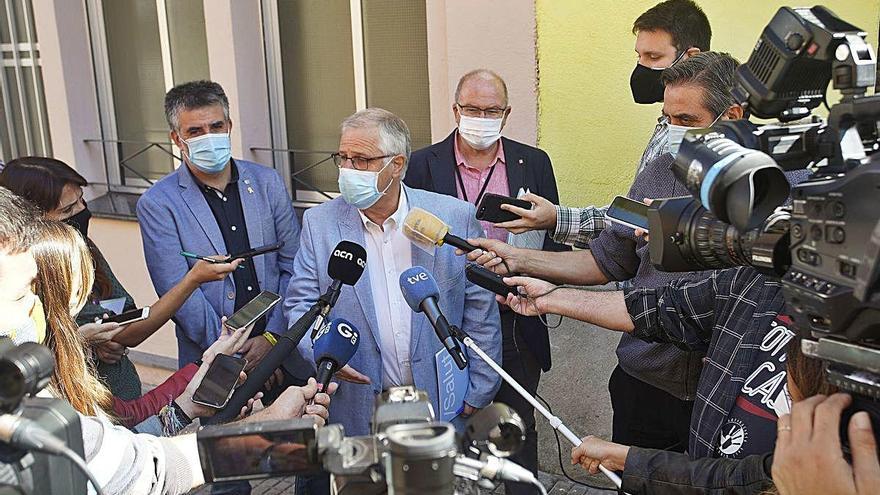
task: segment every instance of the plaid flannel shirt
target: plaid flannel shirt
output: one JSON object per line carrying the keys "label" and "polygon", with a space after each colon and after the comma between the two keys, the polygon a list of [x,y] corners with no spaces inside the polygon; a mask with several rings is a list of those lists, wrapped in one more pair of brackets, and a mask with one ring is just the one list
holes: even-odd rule
{"label": "plaid flannel shirt", "polygon": [[759,347],[773,320],[783,309],[784,302],[780,282],[765,277],[750,267],[739,267],[733,269],[714,271],[707,278],[694,282],[679,280],[655,289],[640,288],[626,292],[626,304],[635,327],[632,335],[646,341],[672,343],[686,350],[696,350],[705,352],[704,366],[697,385],[697,395],[691,419],[689,447],[688,451],[692,459],[716,456],[719,429],[731,410],[746,380],[756,367]]}
{"label": "plaid flannel shirt", "polygon": [[552,239],[558,243],[571,245],[580,249],[584,249],[588,247],[590,241],[599,235],[606,227],[605,213],[609,207],[600,207],[592,206],[584,208],[573,208],[556,205],[556,226],[550,234]]}

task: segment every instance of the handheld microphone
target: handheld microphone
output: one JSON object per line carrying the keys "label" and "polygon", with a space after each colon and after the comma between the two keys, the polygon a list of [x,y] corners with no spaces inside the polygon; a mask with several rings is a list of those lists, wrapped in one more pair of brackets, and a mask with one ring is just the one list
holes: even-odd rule
{"label": "handheld microphone", "polygon": [[311,328],[320,328],[324,319],[338,298],[342,285],[353,285],[359,280],[366,266],[366,251],[361,245],[348,241],[342,241],[336,246],[328,262],[328,274],[334,279],[329,288],[308,311],[289,327],[287,331],[279,336],[278,341],[260,362],[250,372],[246,381],[236,389],[226,406],[202,424],[219,424],[233,420],[238,416],[242,407],[261,390],[268,379],[296,349],[299,343]]}
{"label": "handheld microphone", "polygon": [[479,249],[470,244],[465,240],[449,233],[449,226],[436,216],[420,208],[412,208],[405,219],[402,231],[405,236],[413,242],[423,245],[436,246],[441,246],[447,244],[467,252]]}
{"label": "handheld microphone", "polygon": [[417,313],[424,312],[433,326],[438,337],[453,359],[459,369],[464,369],[467,365],[467,358],[452,333],[448,322],[438,307],[439,289],[432,275],[424,267],[416,266],[401,273],[399,280],[400,287],[405,300],[412,310]]}
{"label": "handheld microphone", "polygon": [[335,373],[349,362],[356,352],[359,345],[359,333],[353,325],[344,319],[337,318],[331,321],[324,331],[318,335],[313,347],[317,370],[318,392],[326,389]]}
{"label": "handheld microphone", "polygon": [[311,332],[311,339],[314,341],[324,324],[324,320],[329,311],[335,304],[339,296],[343,284],[352,286],[356,284],[366,267],[366,251],[362,246],[350,241],[341,241],[335,248],[328,262],[328,274],[333,280],[327,291],[318,301],[326,304],[325,308],[314,321]]}

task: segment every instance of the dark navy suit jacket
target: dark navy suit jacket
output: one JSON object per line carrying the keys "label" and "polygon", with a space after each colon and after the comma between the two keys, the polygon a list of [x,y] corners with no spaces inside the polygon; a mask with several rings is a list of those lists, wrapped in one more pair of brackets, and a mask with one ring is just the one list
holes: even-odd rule
{"label": "dark navy suit jacket", "polygon": [[[559,201],[556,182],[549,156],[543,150],[502,137],[510,196],[516,196],[520,188],[527,189],[531,192],[547,199],[557,205]],[[455,169],[454,141],[457,132],[453,131],[445,140],[428,147],[413,152],[404,181],[408,186],[457,197]],[[520,335],[527,344],[544,370],[549,370],[551,366],[551,357],[548,332],[546,326],[536,317],[516,316],[516,326],[520,331]],[[555,242],[546,235],[543,246],[544,250],[553,251],[569,250],[569,247]]]}

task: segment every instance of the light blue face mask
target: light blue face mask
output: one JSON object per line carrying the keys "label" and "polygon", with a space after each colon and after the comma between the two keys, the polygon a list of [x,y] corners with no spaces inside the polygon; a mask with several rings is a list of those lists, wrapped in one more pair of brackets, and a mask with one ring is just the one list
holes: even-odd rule
{"label": "light blue face mask", "polygon": [[228,164],[231,157],[231,148],[230,137],[228,133],[209,133],[184,141],[188,148],[188,161],[199,170],[208,174],[214,174],[222,172]]}
{"label": "light blue face mask", "polygon": [[[705,127],[693,127],[683,126],[667,123],[667,137],[666,152],[670,153],[674,156],[677,156],[680,146],[687,131],[697,129],[701,129]],[[720,119],[723,114],[721,114],[713,120],[714,121],[704,128],[708,128],[714,126]]]}
{"label": "light blue face mask", "polygon": [[378,191],[378,178],[380,173],[393,161],[394,157],[391,157],[379,171],[362,171],[351,168],[340,168],[338,182],[340,192],[345,201],[351,205],[361,210],[369,208],[377,202],[385,193],[390,187],[393,181],[389,182],[388,186],[382,191]]}

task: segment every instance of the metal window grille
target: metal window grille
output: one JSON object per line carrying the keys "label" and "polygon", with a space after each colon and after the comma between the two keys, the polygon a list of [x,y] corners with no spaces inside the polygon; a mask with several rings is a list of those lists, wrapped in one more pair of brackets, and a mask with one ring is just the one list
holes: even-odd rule
{"label": "metal window grille", "polygon": [[0,155],[4,162],[20,156],[34,155],[51,156],[52,152],[46,110],[42,71],[40,64],[39,49],[34,22],[32,0],[0,0],[0,52],[2,56],[2,69],[0,77]]}

